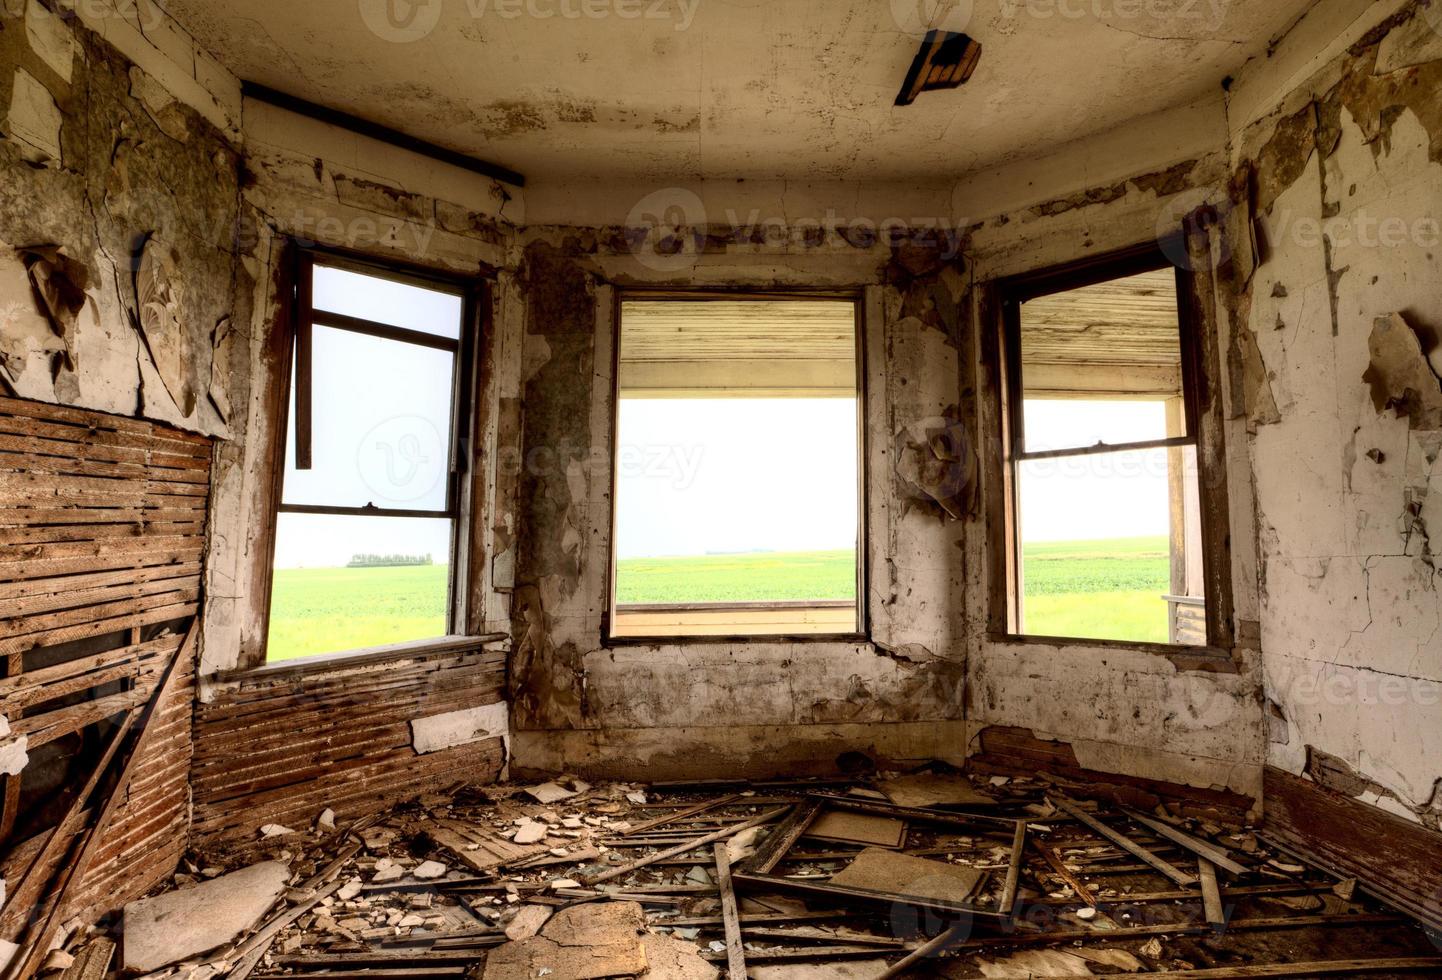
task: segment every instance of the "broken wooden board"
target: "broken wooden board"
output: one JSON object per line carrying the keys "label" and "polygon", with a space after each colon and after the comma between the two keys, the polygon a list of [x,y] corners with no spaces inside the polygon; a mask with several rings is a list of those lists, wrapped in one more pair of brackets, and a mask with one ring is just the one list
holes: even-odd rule
{"label": "broken wooden board", "polygon": [[951,806],[995,806],[995,799],[976,790],[965,776],[942,775],[931,773],[917,773],[877,784],[878,788],[893,803],[900,806],[916,807]]}
{"label": "broken wooden board", "polygon": [[531,845],[518,845],[496,834],[461,821],[442,819],[427,822],[422,829],[425,834],[438,845],[447,849],[462,863],[476,872],[489,872],[499,867],[534,858],[547,853],[549,849],[543,842]]}
{"label": "broken wooden board", "polygon": [[898,819],[867,814],[838,811],[825,811],[806,830],[804,837],[833,842],[858,844],[888,848],[899,848],[904,844],[906,836],[906,823]]}
{"label": "broken wooden board", "polygon": [[916,898],[931,899],[961,904],[971,898],[987,878],[987,873],[973,868],[953,865],[876,848],[868,848],[861,853],[853,863],[830,879],[833,885]]}
{"label": "broken wooden board", "polygon": [[538,936],[496,947],[487,956],[483,980],[530,980],[542,976],[586,980],[645,974],[648,967],[646,948],[640,937],[646,930],[646,921],[640,905],[628,902],[586,904],[561,910],[542,930]]}

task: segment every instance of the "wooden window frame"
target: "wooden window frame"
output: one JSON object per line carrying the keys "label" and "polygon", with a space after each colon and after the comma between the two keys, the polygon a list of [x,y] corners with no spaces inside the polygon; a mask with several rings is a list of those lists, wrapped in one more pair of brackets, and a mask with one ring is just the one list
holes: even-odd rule
{"label": "wooden window frame", "polygon": [[[294,240],[288,242],[280,289],[286,306],[273,349],[278,364],[271,391],[271,486],[268,495],[268,521],[260,553],[265,565],[253,584],[262,592],[258,605],[259,641],[253,652],[242,651],[241,672],[258,669],[299,668],[334,669],[337,661],[378,655],[411,656],[424,652],[428,644],[452,645],[467,623],[467,610],[462,607],[471,590],[465,558],[474,525],[467,512],[468,481],[474,481],[475,395],[480,383],[477,364],[488,296],[484,279],[440,271],[422,265]],[[296,406],[296,468],[306,469],[311,465],[310,424],[311,406],[312,328],[315,324],[452,353],[454,361],[446,509],[437,511],[392,508],[285,504],[284,497],[290,395],[294,386]],[[447,634],[400,645],[325,652],[274,664],[267,659],[278,518],[283,513],[364,517],[369,516],[450,520],[452,527],[447,594]],[[325,266],[462,297],[459,338],[453,339],[313,308],[311,293],[315,266]]]}
{"label": "wooden window frame", "polygon": [[[609,400],[612,464],[608,545],[606,602],[602,617],[602,636],[605,647],[718,644],[742,642],[821,643],[868,643],[870,634],[868,573],[871,562],[868,482],[869,450],[865,297],[863,289],[751,289],[731,287],[689,288],[630,286],[614,291],[611,312],[611,386]],[[847,301],[853,305],[855,321],[854,341],[857,409],[858,493],[856,595],[857,626],[854,631],[837,633],[706,635],[674,635],[616,636],[611,629],[616,608],[619,442],[620,369],[623,304],[630,300],[711,301],[780,300],[792,301],[825,300]],[[775,604],[753,603],[758,610]]]}
{"label": "wooden window frame", "polygon": [[[989,483],[999,488],[988,504],[988,524],[1003,533],[990,534],[988,640],[1003,643],[1131,649],[1210,660],[1231,659],[1234,640],[1223,412],[1217,384],[1219,363],[1212,274],[1204,259],[1207,243],[1179,230],[1177,235],[1073,262],[999,279],[983,287],[979,306],[983,328],[981,352],[984,373],[995,396],[993,436],[999,452],[987,454]],[[1196,449],[1202,525],[1202,560],[1206,597],[1206,646],[1197,646],[1034,634],[1020,632],[1020,507],[1018,465],[1032,459],[1075,457],[1181,446]],[[1025,452],[1020,343],[1021,304],[1032,299],[1170,267],[1176,271],[1181,369],[1187,432],[1182,437],[1057,451]]]}

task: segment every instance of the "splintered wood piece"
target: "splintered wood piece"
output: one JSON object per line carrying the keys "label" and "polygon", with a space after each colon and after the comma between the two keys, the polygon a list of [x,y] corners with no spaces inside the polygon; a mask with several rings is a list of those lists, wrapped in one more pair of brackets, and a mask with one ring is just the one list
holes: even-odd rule
{"label": "splintered wood piece", "polygon": [[736,898],[730,872],[731,862],[727,843],[719,842],[713,845],[723,920],[727,956],[729,980],[746,980],[747,976],[744,946]]}
{"label": "splintered wood piece", "polygon": [[[138,761],[148,748],[157,726],[153,723],[160,708],[172,691],[175,680],[180,674],[179,665],[193,655],[199,632],[199,618],[192,621],[184,643],[171,659],[145,707],[138,735],[115,784],[69,867],[62,870],[59,887],[49,914],[32,934],[34,938],[23,955],[18,953],[11,966],[19,966],[10,975],[27,979],[38,969],[47,953],[54,931],[63,919],[69,895],[76,884],[83,880],[98,845],[103,838],[117,809],[128,795],[131,779]],[[109,766],[110,752],[101,769]]]}
{"label": "splintered wood piece", "polygon": [[936,938],[916,949],[882,973],[876,980],[889,980],[903,976],[914,967],[932,958],[956,944],[964,940],[971,934],[971,922],[964,920]]}
{"label": "splintered wood piece", "polygon": [[746,830],[763,825],[785,813],[788,808],[782,807],[767,811],[747,821],[709,834],[642,858],[625,865],[583,878],[582,884],[591,886],[620,877],[647,866],[729,838]]}
{"label": "splintered wood piece", "polygon": [[620,833],[620,837],[631,837],[646,831],[745,800],[740,794],[737,794],[705,801],[672,814],[656,818],[634,826]]}
{"label": "splintered wood piece", "polygon": [[274,916],[246,941],[225,957],[226,961],[238,964],[227,975],[228,980],[246,980],[262,959],[279,933],[311,909],[343,886],[343,881],[334,881],[305,901]]}
{"label": "splintered wood piece", "polygon": [[811,798],[796,806],[785,821],[771,831],[765,841],[751,858],[741,867],[748,874],[769,874],[790,849],[804,834],[806,830],[819,815],[824,804],[821,800]]}
{"label": "splintered wood piece", "polygon": [[1205,858],[1199,858],[1199,875],[1201,884],[1205,917],[1208,924],[1219,933],[1225,931],[1227,923],[1215,866]]}
{"label": "splintered wood piece", "polygon": [[1110,841],[1159,872],[1178,885],[1185,888],[1195,887],[1198,883],[1198,878],[1187,874],[1119,832],[1108,826],[1064,797],[1056,796],[1053,801],[1061,809],[1101,836]]}
{"label": "splintered wood piece", "polygon": [[1060,878],[1071,887],[1084,904],[1094,909],[1099,907],[1096,898],[1092,895],[1088,886],[1074,873],[1067,866],[1059,854],[1050,846],[1039,841],[1033,845],[1037,851]]}
{"label": "splintered wood piece", "polygon": [[1015,905],[1020,885],[1020,874],[1027,839],[1028,823],[1025,819],[1017,822],[1009,864],[1008,875],[999,904],[999,910],[1004,915],[1010,915]]}
{"label": "splintered wood piece", "polygon": [[74,835],[79,831],[88,800],[125,740],[135,719],[133,710],[123,718],[96,767],[60,822],[52,831],[17,888],[11,893],[4,909],[6,915],[13,909],[38,908],[53,864],[71,843]]}

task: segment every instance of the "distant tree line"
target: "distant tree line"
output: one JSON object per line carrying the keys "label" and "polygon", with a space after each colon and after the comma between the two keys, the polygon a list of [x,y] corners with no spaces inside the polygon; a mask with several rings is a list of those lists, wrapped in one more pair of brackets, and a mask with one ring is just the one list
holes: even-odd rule
{"label": "distant tree line", "polygon": [[389,555],[369,554],[357,554],[348,562],[347,567],[353,568],[368,567],[427,566],[434,564],[431,554],[419,555],[411,555],[393,554]]}

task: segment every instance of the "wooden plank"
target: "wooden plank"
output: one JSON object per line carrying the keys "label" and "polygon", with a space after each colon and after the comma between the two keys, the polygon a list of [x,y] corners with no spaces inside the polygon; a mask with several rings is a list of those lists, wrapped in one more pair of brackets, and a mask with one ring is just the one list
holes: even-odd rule
{"label": "wooden plank", "polygon": [[1069,800],[1056,794],[1053,799],[1057,806],[1092,830],[1150,866],[1181,887],[1192,887],[1198,884],[1197,878],[1186,874],[1171,864],[1094,817]]}
{"label": "wooden plank", "polygon": [[28,637],[49,634],[68,628],[175,605],[198,602],[200,595],[200,582],[192,581],[184,584],[166,583],[169,587],[155,594],[139,595],[113,601],[27,616],[0,619],[0,640],[24,640]]}
{"label": "wooden plank", "polygon": [[731,862],[728,843],[719,842],[714,845],[715,866],[722,912],[728,967],[728,980],[747,980],[746,958],[735,892],[731,878]]}
{"label": "wooden plank", "polygon": [[187,538],[183,546],[174,548],[167,552],[148,552],[143,549],[109,549],[106,553],[13,564],[0,564],[0,581],[15,582],[68,575],[177,565],[194,563],[201,558],[204,548],[204,540]]}
{"label": "wooden plank", "polygon": [[172,451],[208,455],[213,440],[206,436],[184,432],[167,425],[89,410],[15,399],[0,398],[0,420],[18,427],[23,425],[40,426],[55,432],[59,438],[80,442],[89,442],[115,436],[130,438],[143,445],[159,443],[173,447]]}
{"label": "wooden plank", "polygon": [[667,816],[658,817],[634,826],[621,832],[620,837],[632,837],[647,831],[673,823],[746,800],[744,796],[737,794],[704,801]]}
{"label": "wooden plank", "polygon": [[1017,822],[1012,845],[1007,878],[999,902],[999,910],[1006,915],[1011,915],[1015,906],[1020,886],[1020,873],[1025,850],[1029,822],[1022,820]]}
{"label": "wooden plank", "polygon": [[1099,908],[1097,901],[1087,884],[1068,868],[1061,856],[1051,846],[1038,841],[1032,844],[1035,849],[1062,880],[1071,887],[1084,904],[1092,908]]}
{"label": "wooden plank", "polygon": [[153,481],[159,483],[173,483],[209,486],[209,471],[205,467],[183,468],[158,467],[145,462],[127,461],[91,460],[69,454],[48,454],[32,451],[36,447],[28,446],[26,451],[11,451],[0,447],[0,472],[20,474],[43,474],[123,480]]}
{"label": "wooden plank", "polygon": [[30,911],[38,908],[55,864],[60,859],[83,824],[89,798],[110,766],[135,721],[135,714],[131,711],[122,721],[112,736],[104,753],[61,820],[49,834],[19,885],[12,891],[0,914],[5,933],[13,941],[18,940]]}
{"label": "wooden plank", "polygon": [[1264,768],[1264,792],[1268,802],[1263,831],[1267,840],[1340,878],[1356,878],[1362,891],[1409,914],[1433,930],[1442,932],[1442,862],[1442,834],[1278,769]]}
{"label": "wooden plank", "polygon": [[1216,868],[1207,858],[1199,858],[1199,875],[1203,897],[1204,913],[1207,922],[1218,934],[1226,930],[1226,916],[1216,872]]}
{"label": "wooden plank", "polygon": [[209,494],[209,483],[185,483],[150,480],[123,480],[26,471],[19,473],[0,470],[0,492],[11,506],[19,500],[75,497],[90,501],[101,501],[112,498],[130,498],[144,496],[205,499]]}
{"label": "wooden plank", "polygon": [[[18,977],[28,977],[37,969],[47,952],[55,930],[68,914],[67,899],[75,883],[83,881],[99,844],[104,838],[116,812],[128,795],[136,764],[145,754],[156,728],[154,723],[159,706],[165,702],[181,672],[178,667],[193,656],[199,633],[199,622],[194,622],[183,644],[170,661],[161,680],[146,704],[139,723],[139,734],[113,788],[104,803],[94,824],[71,863],[60,875],[60,885],[48,917],[26,935],[28,952],[17,953]],[[103,768],[108,768],[108,757]]]}
{"label": "wooden plank", "polygon": [[65,525],[160,523],[173,522],[192,523],[205,520],[205,509],[192,506],[189,501],[184,507],[163,507],[156,503],[133,506],[90,506],[61,504],[39,507],[9,508],[0,500],[0,528],[14,528]]}
{"label": "wooden plank", "polygon": [[121,523],[107,522],[86,524],[44,525],[0,528],[0,545],[23,545],[56,543],[74,541],[96,541],[113,538],[140,537],[150,535],[183,537],[204,535],[204,522],[196,515],[196,519],[179,522],[145,522]]}
{"label": "wooden plank", "polygon": [[882,973],[876,980],[889,980],[903,976],[916,966],[939,955],[970,935],[971,923],[964,920],[955,926],[913,951]]}
{"label": "wooden plank", "polygon": [[15,652],[23,652],[42,646],[56,645],[61,643],[123,630],[136,626],[145,626],[186,619],[196,615],[199,607],[196,602],[161,606],[138,614],[115,617],[83,625],[67,627],[42,633],[0,641],[0,656]]}
{"label": "wooden plank", "polygon": [[61,980],[104,980],[108,973],[117,945],[107,938],[97,937],[86,944],[77,954],[73,963],[62,973]]}
{"label": "wooden plank", "polygon": [[0,451],[15,453],[66,457],[97,463],[113,463],[153,467],[161,470],[174,471],[209,472],[211,465],[210,454],[198,455],[174,452],[170,444],[156,443],[142,446],[118,445],[57,439],[35,434],[19,435],[0,429]]}
{"label": "wooden plank", "polygon": [[[167,566],[157,569],[140,570],[128,581],[100,588],[76,588],[68,583],[60,585],[60,590],[46,594],[11,598],[5,602],[8,611],[13,613],[15,619],[38,616],[45,613],[90,608],[126,599],[141,599],[181,589],[196,588],[200,583],[199,564],[188,566]],[[187,571],[175,571],[189,567]]]}
{"label": "wooden plank", "polygon": [[823,806],[822,801],[812,798],[797,805],[779,826],[773,829],[755,853],[743,866],[745,873],[761,875],[769,874],[821,813]]}
{"label": "wooden plank", "polygon": [[675,857],[729,838],[746,830],[764,825],[787,812],[785,807],[767,811],[742,823],[714,832],[616,868],[580,879],[583,885],[591,886],[620,877],[667,858]]}
{"label": "wooden plank", "polygon": [[1359,959],[1303,962],[1283,964],[1237,966],[1180,971],[1164,971],[1129,974],[1137,980],[1249,980],[1253,978],[1294,978],[1328,976],[1344,976],[1380,973],[1442,971],[1442,957],[1436,956]]}
{"label": "wooden plank", "polygon": [[1251,870],[1233,860],[1220,848],[1162,821],[1157,820],[1129,809],[1123,809],[1128,817],[1212,864],[1233,875],[1246,875]]}
{"label": "wooden plank", "polygon": [[101,685],[138,677],[144,672],[153,672],[159,664],[161,655],[157,652],[137,658],[133,655],[121,661],[97,670],[79,671],[70,676],[52,683],[25,687],[11,693],[3,698],[4,714],[13,717],[19,711]]}

